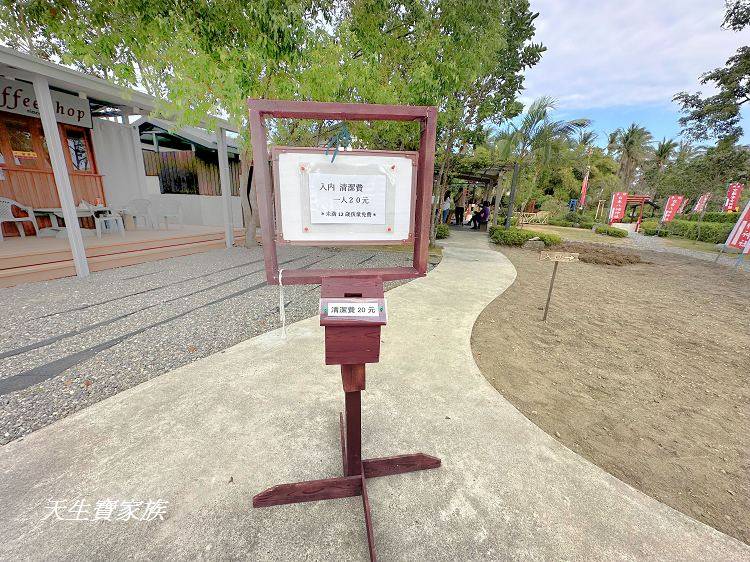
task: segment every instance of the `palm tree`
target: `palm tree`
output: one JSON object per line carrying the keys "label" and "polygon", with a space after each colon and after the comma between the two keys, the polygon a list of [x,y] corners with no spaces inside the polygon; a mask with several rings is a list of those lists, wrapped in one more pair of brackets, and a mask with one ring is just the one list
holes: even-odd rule
{"label": "palm tree", "polygon": [[596,132],[588,130],[580,130],[577,140],[578,145],[586,147],[592,146],[596,140],[598,136]]}
{"label": "palm tree", "polygon": [[620,129],[618,129],[608,134],[608,141],[606,149],[608,156],[613,156],[616,151],[617,143]]}
{"label": "palm tree", "polygon": [[[590,125],[590,120],[586,119],[562,120],[555,121],[551,119],[550,112],[555,109],[556,101],[550,97],[543,96],[533,101],[526,112],[517,124],[511,123],[509,127],[498,134],[494,140],[509,144],[511,156],[510,160],[522,167],[530,158],[534,163],[534,171],[531,188],[533,189],[540,173],[556,154],[560,141],[569,142],[574,133]],[[509,202],[509,212],[513,205],[512,198]]]}
{"label": "palm tree", "polygon": [[502,132],[497,137],[503,136],[509,139],[515,146],[513,152],[514,160],[521,164],[527,159],[531,152],[544,146],[554,139],[570,139],[573,134],[580,129],[587,127],[591,122],[587,119],[582,119],[553,121],[550,117],[550,112],[556,108],[556,100],[550,97],[544,96],[533,101],[529,108],[518,124],[511,124],[509,128]]}
{"label": "palm tree", "polygon": [[635,180],[636,174],[639,168],[648,157],[652,151],[651,143],[652,141],[652,134],[644,127],[633,123],[626,129],[617,129],[612,147],[613,153],[617,156],[619,163],[618,175],[620,178],[625,189],[629,189]]}
{"label": "palm tree", "polygon": [[675,161],[682,162],[687,162],[698,156],[705,154],[706,148],[705,146],[695,146],[686,141],[680,141],[676,151]]}
{"label": "palm tree", "polygon": [[658,172],[664,171],[663,170],[671,160],[679,144],[673,139],[662,138],[664,139],[658,143],[653,153],[653,162]]}

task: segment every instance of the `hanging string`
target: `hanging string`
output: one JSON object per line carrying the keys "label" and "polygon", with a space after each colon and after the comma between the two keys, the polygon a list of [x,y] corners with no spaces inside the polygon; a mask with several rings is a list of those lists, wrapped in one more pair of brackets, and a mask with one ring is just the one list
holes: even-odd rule
{"label": "hanging string", "polygon": [[348,147],[351,143],[352,137],[347,125],[346,122],[342,122],[338,131],[332,136],[329,139],[325,146],[326,150],[325,151],[326,156],[329,154],[329,149],[333,148],[333,153],[331,163],[333,163],[340,149]]}
{"label": "hanging string", "polygon": [[279,273],[279,309],[280,321],[282,325],[282,329],[281,336],[283,339],[287,339],[285,311],[285,301],[283,281],[282,277],[283,275],[283,269],[280,269],[278,273]]}

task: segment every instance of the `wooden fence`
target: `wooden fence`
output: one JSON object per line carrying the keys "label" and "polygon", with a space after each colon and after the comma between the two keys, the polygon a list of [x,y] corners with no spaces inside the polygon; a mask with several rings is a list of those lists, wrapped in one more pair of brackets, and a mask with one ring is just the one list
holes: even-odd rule
{"label": "wooden fence", "polygon": [[[221,192],[218,163],[210,160],[201,154],[190,151],[166,151],[157,153],[153,151],[143,150],[144,165],[147,176],[158,176],[162,193],[192,194],[196,195],[219,196]],[[229,160],[229,167],[232,196],[239,196],[240,174],[240,160]]]}

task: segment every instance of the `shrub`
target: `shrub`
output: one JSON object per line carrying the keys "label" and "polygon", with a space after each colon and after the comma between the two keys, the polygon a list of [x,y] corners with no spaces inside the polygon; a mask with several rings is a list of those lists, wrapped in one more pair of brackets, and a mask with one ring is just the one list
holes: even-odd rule
{"label": "shrub", "polygon": [[641,225],[640,232],[648,237],[657,234],[661,237],[676,236],[693,240],[698,240],[710,243],[724,243],[733,227],[733,223],[727,222],[700,222],[700,237],[698,234],[699,224],[691,220],[675,219],[665,225],[659,231],[659,224],[655,221],[644,221]]}
{"label": "shrub", "polygon": [[621,229],[602,224],[596,226],[594,231],[598,234],[603,234],[608,236],[621,238],[623,237],[627,237],[628,233],[626,230]]}
{"label": "shrub", "polygon": [[[735,212],[731,213],[721,212],[706,212],[703,216],[702,222],[732,223],[733,225],[737,221],[739,213]],[[697,221],[701,219],[701,213],[687,213],[679,216],[680,220]]]}
{"label": "shrub", "polygon": [[557,235],[550,233],[541,233],[537,232],[536,235],[538,237],[543,241],[546,247],[558,245],[562,243],[563,241],[561,237]]}
{"label": "shrub", "polygon": [[576,216],[576,222],[572,222],[565,219],[549,219],[548,224],[553,225],[551,226],[569,227],[585,229],[591,229],[595,223],[587,217]]}
{"label": "shrub", "polygon": [[548,224],[555,226],[566,227],[572,227],[573,223],[567,220],[558,218],[559,219],[552,218],[548,220]]}
{"label": "shrub", "polygon": [[491,238],[494,243],[502,245],[515,246],[520,246],[528,240],[536,236],[536,234],[530,231],[514,228],[504,229],[503,227],[499,227],[494,229],[491,235]]}
{"label": "shrub", "polygon": [[682,237],[695,240],[697,237],[697,229],[698,223],[692,221],[675,219],[669,223],[665,227],[671,235]]}
{"label": "shrub", "polygon": [[[697,239],[701,241],[712,243],[724,243],[729,235],[734,225],[732,223],[724,222],[725,223],[717,222],[713,223],[707,222],[703,222],[700,226],[700,235]],[[696,235],[697,233],[697,226],[696,228]]]}
{"label": "shrub", "polygon": [[562,239],[558,236],[553,234],[536,232],[528,230],[523,230],[514,228],[506,229],[498,227],[491,233],[491,238],[494,243],[502,245],[515,246],[520,246],[530,239],[537,237],[544,242],[547,247],[556,245],[562,243]]}
{"label": "shrub", "polygon": [[639,231],[642,234],[646,236],[652,236],[656,235],[659,229],[658,223],[654,221],[645,221],[641,223]]}
{"label": "shrub", "polygon": [[446,224],[438,224],[436,227],[436,239],[444,239],[450,236],[450,227]]}

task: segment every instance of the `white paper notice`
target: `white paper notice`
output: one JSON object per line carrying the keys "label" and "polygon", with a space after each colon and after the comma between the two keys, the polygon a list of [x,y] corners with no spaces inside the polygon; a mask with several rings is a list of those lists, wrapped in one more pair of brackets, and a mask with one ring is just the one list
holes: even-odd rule
{"label": "white paper notice", "polygon": [[386,175],[366,175],[319,173],[312,172],[309,177],[310,199],[310,223],[315,224],[385,224],[386,216]]}

